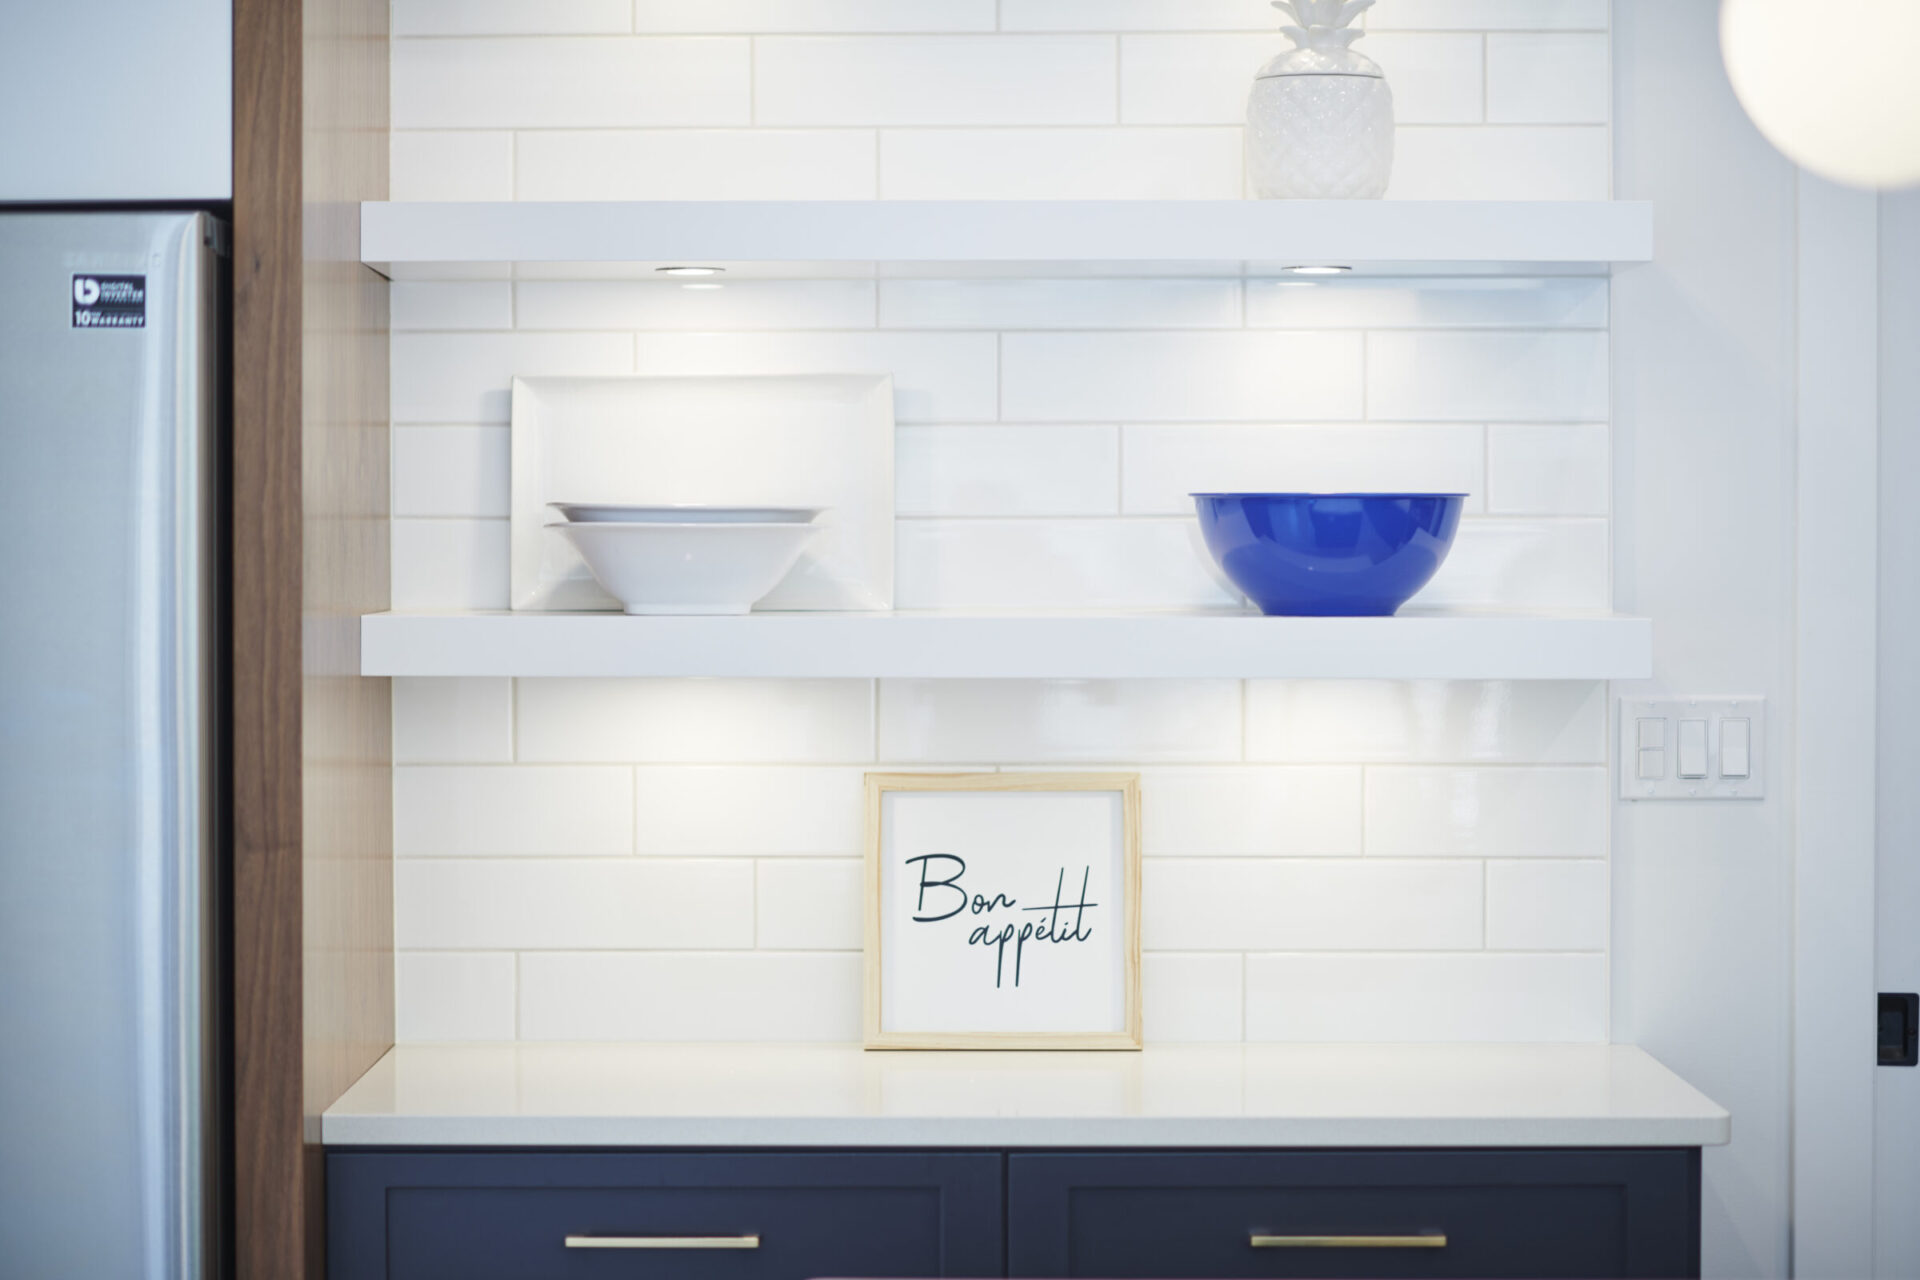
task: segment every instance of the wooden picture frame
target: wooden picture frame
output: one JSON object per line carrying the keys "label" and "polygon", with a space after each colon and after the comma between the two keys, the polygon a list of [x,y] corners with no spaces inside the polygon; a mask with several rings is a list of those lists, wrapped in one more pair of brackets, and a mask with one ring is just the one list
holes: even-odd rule
{"label": "wooden picture frame", "polygon": [[[864,1042],[868,1049],[1050,1049],[1137,1050],[1141,1047],[1139,774],[1132,773],[868,773],[866,779]],[[1081,886],[1070,886],[1064,863],[1045,885],[1049,870],[1024,843],[1050,844],[1055,837],[1075,849],[1066,860],[1083,859]],[[917,863],[916,906],[905,908],[900,876],[906,863]],[[928,889],[959,896],[960,906],[934,916],[926,902]],[[965,848],[989,877],[966,882]],[[1096,941],[1094,950],[1052,953],[1048,945]],[[1056,1017],[1068,1025],[1056,1030],[1022,1024]],[[1042,808],[1033,801],[1049,794],[1072,799]],[[1106,926],[1084,920],[1088,909],[1101,910]],[[1108,886],[1119,889],[1123,902],[1113,911]],[[1111,794],[1111,805],[1094,802],[1089,793]],[[1064,965],[1044,965],[1056,953]]]}

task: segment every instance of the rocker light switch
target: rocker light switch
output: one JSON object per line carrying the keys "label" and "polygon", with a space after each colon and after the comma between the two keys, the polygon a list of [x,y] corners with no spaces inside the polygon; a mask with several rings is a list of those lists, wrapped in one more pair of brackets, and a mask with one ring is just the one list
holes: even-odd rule
{"label": "rocker light switch", "polygon": [[1708,722],[1704,719],[1683,719],[1678,724],[1677,761],[1677,775],[1684,779],[1705,779],[1708,771]]}
{"label": "rocker light switch", "polygon": [[1727,779],[1745,779],[1751,775],[1750,750],[1751,720],[1729,717],[1720,721],[1720,777]]}
{"label": "rocker light switch", "polygon": [[1615,754],[1619,797],[1631,800],[1716,800],[1765,798],[1765,699],[1745,694],[1740,696],[1667,696],[1620,699]]}

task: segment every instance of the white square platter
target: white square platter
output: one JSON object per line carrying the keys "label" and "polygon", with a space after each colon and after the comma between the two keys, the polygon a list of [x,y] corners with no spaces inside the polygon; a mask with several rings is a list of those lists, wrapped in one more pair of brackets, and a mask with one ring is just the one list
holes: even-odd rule
{"label": "white square platter", "polygon": [[758,607],[769,610],[885,610],[893,601],[893,393],[889,375],[840,375],[707,377],[517,377],[512,384],[511,483],[511,598],[513,609],[556,611],[619,610],[619,604],[599,587],[571,544],[545,525],[562,519],[551,503],[822,507],[821,531],[790,573]]}

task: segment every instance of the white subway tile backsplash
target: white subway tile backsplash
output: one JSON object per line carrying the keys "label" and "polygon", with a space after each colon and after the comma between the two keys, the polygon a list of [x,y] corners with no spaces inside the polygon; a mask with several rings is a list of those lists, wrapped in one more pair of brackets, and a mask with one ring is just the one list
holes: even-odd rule
{"label": "white subway tile backsplash", "polygon": [[1610,44],[1606,34],[1496,34],[1487,36],[1486,101],[1489,122],[1522,124],[1606,124],[1610,113]]}
{"label": "white subway tile backsplash", "polygon": [[396,517],[462,517],[506,519],[510,510],[510,439],[507,427],[401,426],[390,430],[392,514]]}
{"label": "white subway tile backsplash", "polygon": [[482,281],[415,282],[395,281],[389,289],[390,323],[392,330],[504,330],[513,327],[512,286],[506,282]]}
{"label": "white subway tile backsplash", "polygon": [[877,193],[877,138],[872,130],[798,130],[684,129],[676,130],[540,130],[516,135],[513,197],[523,200],[595,200],[872,199]]}
{"label": "white subway tile backsplash", "polygon": [[[1119,507],[1119,428],[1108,426],[971,426],[901,426],[895,434],[896,470],[895,509],[899,516],[1114,515]],[[902,580],[918,575],[902,573]]]}
{"label": "white subway tile backsplash", "polygon": [[1401,421],[1441,420],[1542,422],[1603,420],[1608,416],[1610,373],[1606,332],[1523,331],[1519,332],[1370,332],[1366,335],[1367,407],[1370,417]]}
{"label": "white subway tile backsplash", "polygon": [[1232,680],[1060,680],[1040,681],[932,679],[879,681],[879,755],[886,760],[916,763],[1004,764],[1014,762],[1197,762],[1238,760],[1241,740],[1240,683]]}
{"label": "white subway tile backsplash", "polygon": [[963,129],[884,130],[880,138],[880,195],[888,199],[1236,199],[1242,194],[1242,143],[1238,127],[1189,128]]}
{"label": "white subway tile backsplash", "polygon": [[731,37],[669,37],[623,38],[556,36],[539,38],[409,39],[392,42],[391,122],[394,130],[450,128],[545,128],[744,125],[750,122],[751,100],[749,40]]}
{"label": "white subway tile backsplash", "polygon": [[513,134],[464,130],[440,131],[395,131],[390,136],[390,199],[397,201],[472,201],[513,199]]}
{"label": "white subway tile backsplash", "polygon": [[391,560],[390,603],[393,610],[506,609],[508,602],[508,526],[505,520],[477,519],[395,519],[391,523]]}
{"label": "white subway tile backsplash", "polygon": [[1450,768],[1394,766],[1368,768],[1366,782],[1366,852],[1369,857],[1460,856],[1526,858],[1604,858],[1607,847],[1608,795],[1604,768]]}
{"label": "white subway tile backsplash", "polygon": [[1243,1004],[1241,956],[1230,954],[1188,954],[1160,952],[1143,954],[1141,970],[1143,1038],[1149,1042],[1235,1042],[1242,1039]]}
{"label": "white subway tile backsplash", "polygon": [[1534,426],[1501,424],[1489,427],[1487,441],[1488,473],[1487,508],[1494,514],[1547,515],[1606,515],[1609,507],[1611,461],[1607,426],[1603,424]]}
{"label": "white subway tile backsplash", "polygon": [[573,679],[547,678],[520,682],[516,720],[517,756],[521,761],[685,763],[861,762],[873,759],[872,683],[865,680],[779,680]]}
{"label": "white subway tile backsplash", "polygon": [[[1149,1040],[1316,1039],[1605,1040],[1607,1032],[1606,685],[1547,682],[398,680],[393,691],[399,1039],[853,1040],[860,1034],[864,772],[876,768],[1122,768],[1142,773]],[[396,609],[506,607],[509,386],[513,375],[889,372],[895,379],[899,605],[1040,609],[1218,606],[1232,601],[1194,545],[1191,489],[1461,489],[1474,495],[1455,551],[1417,606],[1609,607],[1608,281],[1602,276],[1289,281],[1154,264],[1079,264],[1063,278],[928,279],[927,268],[804,272],[697,290],[546,264],[515,273],[457,266],[393,288],[392,594]],[[1256,67],[1287,45],[1263,0],[395,0],[391,193],[396,200],[1241,198],[1244,101]],[[1606,0],[1379,0],[1359,47],[1385,66],[1398,109],[1394,198],[1605,199],[1611,188]]]}
{"label": "white subway tile backsplash", "polygon": [[1358,334],[1307,332],[1241,332],[1009,333],[1002,337],[1002,411],[1008,419],[1042,421],[1325,421],[1360,418],[1362,402],[1361,338]]}
{"label": "white subway tile backsplash", "polygon": [[1245,122],[1248,94],[1256,72],[1268,61],[1293,45],[1276,30],[1257,34],[1132,34],[1120,36],[1120,119],[1127,124],[1183,125],[1188,124],[1239,124]]}
{"label": "white subway tile backsplash", "polygon": [[756,39],[753,62],[755,123],[762,126],[1078,125],[1115,123],[1116,68],[1114,38],[1104,35],[768,36]]}
{"label": "white subway tile backsplash", "polygon": [[1464,492],[1475,496],[1468,510],[1477,510],[1485,493],[1483,432],[1479,427],[1446,425],[1388,426],[1345,424],[1332,426],[1204,425],[1127,426],[1124,430],[1123,510],[1131,514],[1192,514],[1194,491],[1342,492],[1367,491]]}
{"label": "white subway tile backsplash", "polygon": [[638,372],[645,374],[735,374],[890,373],[894,380],[896,422],[991,421],[997,417],[998,358],[995,335],[982,333],[806,333],[671,333],[643,333],[638,340]]}
{"label": "white subway tile backsplash", "polygon": [[1607,30],[1609,25],[1609,0],[1384,0],[1364,17],[1369,30],[1406,29],[1441,30]]}
{"label": "white subway tile backsplash", "polygon": [[1606,957],[1599,955],[1527,955],[1472,953],[1413,955],[1248,955],[1246,959],[1247,1040],[1275,1042],[1605,1042],[1608,1034]]}
{"label": "white subway tile backsplash", "polygon": [[523,281],[514,288],[519,329],[586,330],[750,330],[867,328],[873,325],[876,307],[874,282],[862,280],[739,280],[690,286],[684,283],[623,280]]}
{"label": "white subway tile backsplash", "polygon": [[397,856],[435,856],[626,855],[633,851],[632,771],[620,767],[403,766],[394,769],[394,851]]}
{"label": "white subway tile backsplash", "polygon": [[748,855],[855,855],[862,849],[863,773],[861,768],[708,766],[653,766],[636,769],[634,825],[638,853],[687,856]]}
{"label": "white subway tile backsplash", "polygon": [[391,34],[395,37],[477,35],[550,35],[627,34],[632,28],[630,0],[543,0],[538,4],[528,4],[521,0],[393,0],[391,7]]}
{"label": "white subway tile backsplash", "polygon": [[1189,31],[1214,30],[1269,31],[1280,22],[1267,0],[1000,0],[1000,23],[1004,30],[1156,30]]}
{"label": "white subway tile backsplash", "polygon": [[1491,861],[1487,863],[1488,949],[1499,950],[1558,951],[1605,951],[1607,942],[1609,900],[1607,866],[1603,860],[1586,861]]}
{"label": "white subway tile backsplash", "polygon": [[1379,64],[1393,93],[1395,122],[1409,125],[1478,123],[1483,117],[1483,47],[1479,34],[1369,33],[1355,47]]}
{"label": "white subway tile backsplash", "polygon": [[1432,581],[1414,597],[1414,607],[1503,607],[1543,609],[1605,610],[1611,597],[1608,580],[1609,536],[1605,520],[1467,519],[1463,520],[1454,548]]}
{"label": "white subway tile backsplash", "polygon": [[1501,276],[1397,280],[1385,277],[1320,281],[1260,279],[1247,281],[1247,324],[1257,328],[1439,328],[1604,327],[1608,320],[1608,280],[1604,277],[1535,277]]}
{"label": "white subway tile backsplash", "polygon": [[1143,863],[1142,946],[1151,950],[1309,951],[1435,951],[1480,949],[1483,938],[1483,886],[1481,865],[1476,861],[1394,862],[1347,859],[1238,859],[1148,859]]}
{"label": "white subway tile backsplash", "polygon": [[995,0],[808,0],[634,0],[634,29],[644,32],[708,33],[713,32],[765,33],[826,32],[946,32],[991,31],[995,29]]}
{"label": "white subway tile backsplash", "polygon": [[1298,763],[1355,762],[1560,764],[1577,763],[1603,764],[1606,759],[1606,685],[1594,682],[1546,681],[1389,681],[1255,680],[1247,682],[1247,755],[1250,760]]}
{"label": "white subway tile backsplash", "polygon": [[968,280],[891,279],[880,283],[880,322],[885,328],[936,329],[1124,329],[1239,328],[1242,308],[1239,281],[1231,279],[1132,278],[1037,279],[985,278]]}
{"label": "white subway tile backsplash", "polygon": [[403,677],[392,680],[393,734],[393,758],[396,763],[504,763],[512,760],[511,681],[493,678]]}
{"label": "white subway tile backsplash", "polygon": [[516,1035],[516,957],[508,952],[469,953],[402,951],[395,955],[395,1038],[400,1042],[467,1041],[512,1041]]}
{"label": "white subway tile backsplash", "polygon": [[530,949],[750,949],[753,936],[753,866],[744,860],[586,859],[405,859],[395,860],[396,946],[401,949],[465,950]]}
{"label": "white subway tile backsplash", "polygon": [[757,863],[756,915],[758,948],[768,950],[809,951],[859,951],[863,944],[863,913],[865,897],[864,863],[859,859],[783,859]]}
{"label": "white subway tile backsplash", "polygon": [[1317,856],[1358,854],[1362,847],[1362,771],[1357,767],[1223,768],[1159,767],[1142,771],[1142,848],[1147,856],[1242,856],[1275,855]]}
{"label": "white subway tile backsplash", "polygon": [[[1171,125],[1233,125],[1245,122],[1249,92],[1257,72],[1270,60],[1294,46],[1275,29],[1258,34],[1130,34],[1120,37],[1121,120],[1128,124]],[[1369,37],[1356,47],[1380,63],[1392,89],[1396,122],[1410,124],[1478,122],[1482,113],[1482,44],[1479,35],[1398,34]]]}
{"label": "white subway tile backsplash", "polygon": [[395,333],[391,341],[391,408],[395,423],[485,424],[509,422],[511,381],[516,376],[606,375],[633,372],[633,338],[623,333],[558,334],[486,333]]}
{"label": "white subway tile backsplash", "polygon": [[896,606],[904,609],[1136,609],[1225,607],[1239,603],[1212,575],[1192,522],[1181,520],[902,520],[896,527]]}
{"label": "white subway tile backsplash", "polygon": [[1608,129],[1598,126],[1539,126],[1505,125],[1495,128],[1474,126],[1408,125],[1396,129],[1394,165],[1387,198],[1409,200],[1605,200],[1610,198],[1612,156]]}
{"label": "white subway tile backsplash", "polygon": [[858,953],[757,953],[739,954],[596,954],[532,953],[521,957],[520,1036],[531,1041],[854,1041],[861,1035],[862,964]]}

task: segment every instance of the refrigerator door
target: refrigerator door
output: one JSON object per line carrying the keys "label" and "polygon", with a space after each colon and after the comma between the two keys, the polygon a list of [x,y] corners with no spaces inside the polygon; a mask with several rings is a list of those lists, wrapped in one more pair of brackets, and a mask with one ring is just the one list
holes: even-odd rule
{"label": "refrigerator door", "polygon": [[194,1278],[207,1272],[214,1072],[211,931],[216,801],[215,711],[217,266],[210,244],[218,226],[201,214],[0,214],[0,543],[6,566],[0,597],[0,1271],[12,1280],[83,1277]]}

